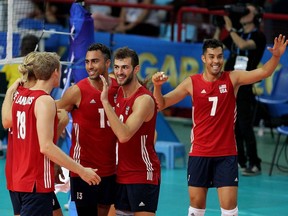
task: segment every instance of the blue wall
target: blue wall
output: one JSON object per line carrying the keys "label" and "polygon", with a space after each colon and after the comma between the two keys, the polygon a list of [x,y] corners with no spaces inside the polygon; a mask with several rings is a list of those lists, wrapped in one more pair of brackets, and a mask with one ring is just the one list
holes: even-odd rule
{"label": "blue wall", "polygon": [[[129,35],[103,33],[97,32],[94,36],[95,42],[103,43],[110,47],[113,50],[124,46],[128,46],[133,49],[138,53],[140,60],[141,71],[140,75],[142,79],[150,76],[157,71],[163,71],[169,76],[169,80],[163,87],[163,93],[169,92],[170,90],[174,88],[189,75],[202,72],[203,66],[201,59],[202,49],[202,43],[184,43],[170,42],[168,41],[145,37]],[[262,82],[255,84],[255,89],[259,94],[263,93],[270,94],[273,86],[273,75]],[[288,52],[286,51],[282,57],[275,73],[280,69],[288,66]],[[188,97],[175,106],[191,108],[191,98]],[[271,56],[270,52],[266,50],[260,64],[264,64]],[[227,58],[229,52],[225,50],[224,56]]]}

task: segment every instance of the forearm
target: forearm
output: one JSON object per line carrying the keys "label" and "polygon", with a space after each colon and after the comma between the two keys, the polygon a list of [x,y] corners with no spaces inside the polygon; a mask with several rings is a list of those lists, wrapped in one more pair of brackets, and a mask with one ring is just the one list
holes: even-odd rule
{"label": "forearm", "polygon": [[69,170],[80,175],[84,172],[84,168],[81,164],[77,163],[71,158],[64,153],[60,148],[53,143],[51,143],[47,145],[45,146],[47,147],[41,148],[41,153],[42,153],[47,156],[50,160],[62,167],[64,167]]}
{"label": "forearm", "polygon": [[2,116],[2,124],[4,128],[8,128],[12,127],[12,109],[13,97],[14,91],[8,89],[5,96],[2,106],[1,114]]}
{"label": "forearm", "polygon": [[113,108],[108,101],[106,102],[102,102],[105,112],[110,124],[110,126],[115,134],[119,140],[123,140],[124,137],[124,139],[129,136],[128,135],[127,131],[125,129],[125,125],[121,122],[119,118],[116,114]]}
{"label": "forearm", "polygon": [[241,50],[246,49],[247,47],[246,43],[248,42],[245,40],[239,35],[238,34],[236,31],[230,31],[229,33],[235,45]]}
{"label": "forearm", "polygon": [[264,78],[266,78],[270,76],[274,71],[278,65],[281,57],[275,56],[273,55],[262,67],[262,72],[261,72],[264,76]]}
{"label": "forearm", "polygon": [[57,138],[58,140],[61,134],[62,134],[65,129],[65,128],[69,122],[69,117],[67,112],[62,110],[59,110],[58,108],[57,113],[58,118],[57,133]]}
{"label": "forearm", "polygon": [[159,111],[163,110],[165,107],[165,101],[161,91],[161,86],[154,85],[153,95],[156,100],[157,104],[157,107]]}

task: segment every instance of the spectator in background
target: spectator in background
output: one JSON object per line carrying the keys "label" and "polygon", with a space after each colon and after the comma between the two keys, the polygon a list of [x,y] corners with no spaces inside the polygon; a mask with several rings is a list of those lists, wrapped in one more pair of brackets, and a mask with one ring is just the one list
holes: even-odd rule
{"label": "spectator in background", "polygon": [[[140,35],[144,36],[159,37],[160,33],[160,19],[158,14],[156,10],[150,9],[135,8],[131,7],[127,8],[123,7],[121,11],[120,18],[120,24],[115,28],[115,32],[130,34]],[[152,0],[123,0],[123,2],[128,3],[135,4],[139,3],[149,5],[151,5],[155,2]]]}
{"label": "spectator in background", "polygon": [[[264,53],[266,45],[266,39],[264,33],[259,28],[262,17],[261,9],[251,4],[247,4],[247,8],[248,10],[246,14],[240,18],[240,23],[242,27],[239,31],[232,26],[232,22],[230,18],[226,16],[224,17],[225,23],[225,28],[229,33],[228,37],[224,38],[223,42],[227,49],[229,49],[230,53],[224,68],[225,71],[232,71],[236,69],[241,70],[247,70],[249,71],[257,68]],[[253,128],[253,118],[255,99],[252,88],[253,84],[245,85],[240,87],[237,96],[237,120],[235,126],[235,132],[238,151],[238,161],[242,175],[249,176],[257,175],[261,173],[261,160],[258,156],[257,151],[257,144]],[[219,39],[219,27],[215,34],[215,38]]]}
{"label": "spectator in background", "polygon": [[67,28],[68,22],[67,22],[70,12],[71,3],[65,3],[59,2],[61,3],[53,2],[45,2],[45,4],[42,2],[39,3],[39,1],[34,1],[35,3],[35,7],[34,12],[30,13],[29,18],[44,19],[45,22],[51,24],[56,24],[60,25]]}
{"label": "spectator in background", "polygon": [[[110,32],[114,31],[115,27],[120,24],[120,17],[121,7],[114,7],[106,6],[94,5],[89,7],[92,14],[92,16],[94,23],[94,27],[95,31],[105,31]],[[119,0],[108,0],[104,2],[119,2]]]}
{"label": "spectator in background", "polygon": [[[28,34],[22,38],[20,49],[20,55],[21,57],[25,56],[29,53],[36,50],[37,49],[37,45],[39,41],[38,37],[34,35],[30,34]],[[18,63],[16,64],[10,64],[4,65],[4,67],[0,70],[6,74],[6,79],[8,83],[8,88],[19,78],[23,75],[20,72],[19,74],[18,68],[19,64]]]}

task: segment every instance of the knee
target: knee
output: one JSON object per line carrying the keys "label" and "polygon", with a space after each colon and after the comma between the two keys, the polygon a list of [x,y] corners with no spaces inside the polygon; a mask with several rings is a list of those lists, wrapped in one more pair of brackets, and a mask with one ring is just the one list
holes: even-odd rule
{"label": "knee", "polygon": [[221,208],[221,216],[238,216],[238,207],[236,206],[237,207],[231,210],[228,210]]}

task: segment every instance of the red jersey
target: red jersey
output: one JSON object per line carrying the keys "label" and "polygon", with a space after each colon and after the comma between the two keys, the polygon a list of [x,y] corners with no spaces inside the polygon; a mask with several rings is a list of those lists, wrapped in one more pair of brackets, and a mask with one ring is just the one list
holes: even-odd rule
{"label": "red jersey", "polygon": [[[74,109],[71,113],[73,121],[72,138],[72,146],[70,152],[70,156],[77,162],[86,167],[96,168],[98,169],[97,174],[102,177],[112,175],[116,173],[116,145],[117,139],[110,126],[103,107],[101,100],[100,101],[101,92],[93,87],[88,80],[90,78],[86,78],[77,83],[77,85],[81,92],[81,100],[78,109]],[[108,95],[110,104],[114,107],[118,86],[118,85],[115,79],[111,78],[112,83],[109,87]],[[72,177],[79,176],[76,174],[71,172]]]}
{"label": "red jersey", "polygon": [[193,127],[191,133],[191,149],[189,155],[192,156],[205,156],[209,157],[237,155],[237,151],[234,130],[234,126],[236,119],[236,99],[234,93],[234,89],[229,76],[229,72],[223,72],[218,80],[211,82],[205,81],[202,74],[198,74],[191,76],[191,79],[193,87],[193,98],[192,117]]}
{"label": "red jersey", "polygon": [[[8,162],[12,163],[11,168],[12,176],[7,175],[7,180],[12,181],[7,184],[10,190],[20,192],[32,192],[35,186],[37,192],[43,193],[54,191],[54,164],[48,157],[41,153],[38,139],[38,135],[36,125],[36,117],[34,113],[35,103],[40,96],[47,95],[47,93],[41,90],[31,90],[23,88],[16,96],[13,103],[12,108],[13,133],[12,137],[13,141],[10,138],[9,147],[9,152],[8,156],[11,157]],[[55,137],[54,142],[56,141],[57,127],[58,119],[55,113],[54,128],[54,133]],[[56,103],[55,105],[55,111],[56,109]]]}
{"label": "red jersey", "polygon": [[[124,184],[133,184],[137,183],[146,184],[159,184],[160,174],[160,163],[155,150],[154,145],[154,139],[156,120],[157,112],[156,101],[155,106],[150,108],[154,110],[154,115],[152,119],[148,122],[144,122],[142,125],[129,141],[125,143],[118,142],[118,160],[117,175],[116,182]],[[154,98],[151,94],[146,88],[142,86],[131,96],[128,98],[123,98],[123,92],[122,88],[119,88],[117,96],[117,100],[115,110],[116,113],[123,122],[125,123],[127,119],[132,112],[133,105],[136,98],[142,95],[147,94]]]}

